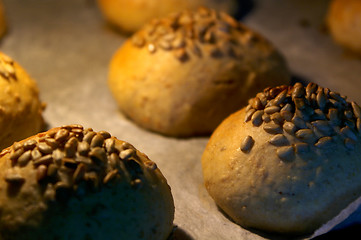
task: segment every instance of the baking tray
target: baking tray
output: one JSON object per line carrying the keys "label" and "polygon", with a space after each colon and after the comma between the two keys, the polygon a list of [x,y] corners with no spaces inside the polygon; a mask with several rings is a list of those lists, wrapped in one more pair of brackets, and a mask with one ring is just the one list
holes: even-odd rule
{"label": "baking tray", "polygon": [[[48,104],[44,116],[49,128],[65,124],[78,123],[97,131],[104,130],[108,131],[118,138],[130,142],[156,162],[171,186],[176,208],[175,221],[176,230],[174,234],[176,239],[192,240],[227,239],[283,239],[278,236],[273,236],[243,228],[230,221],[217,207],[207,193],[202,182],[200,158],[209,138],[203,137],[184,139],[170,138],[141,129],[120,113],[107,87],[108,65],[112,55],[121,45],[127,36],[121,34],[108,26],[101,15],[94,0],[4,0],[5,9],[10,30],[0,44],[0,50],[4,52],[20,63],[37,82],[40,89],[41,99]],[[293,80],[311,81],[338,92],[361,104],[361,96],[358,91],[361,87],[361,60],[346,53],[342,48],[335,44],[325,31],[324,20],[329,0],[270,0],[248,1],[243,2],[249,12],[241,18],[247,25],[264,35],[278,47],[287,60],[294,76]],[[347,227],[342,234],[354,231],[355,227]],[[332,231],[331,236],[336,235],[339,231]],[[359,221],[357,214],[353,221]]]}

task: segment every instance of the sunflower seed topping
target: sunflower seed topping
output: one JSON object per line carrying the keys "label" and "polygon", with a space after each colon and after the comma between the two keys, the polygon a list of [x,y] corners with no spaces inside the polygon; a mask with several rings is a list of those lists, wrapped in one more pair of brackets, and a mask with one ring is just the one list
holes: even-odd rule
{"label": "sunflower seed topping", "polygon": [[276,152],[278,157],[282,160],[288,162],[292,161],[295,157],[295,150],[293,146],[285,146],[277,148]]}
{"label": "sunflower seed topping", "polygon": [[250,151],[252,148],[254,144],[254,139],[250,136],[248,134],[247,138],[246,136],[242,142],[241,147],[241,151],[246,153]]}
{"label": "sunflower seed topping", "polygon": [[289,141],[288,140],[283,134],[278,134],[274,136],[268,141],[268,142],[273,145],[278,146],[284,146],[289,145]]}
{"label": "sunflower seed topping", "polygon": [[[233,46],[248,46],[251,44],[256,47],[266,46],[268,49],[268,44],[256,34],[249,30],[239,22],[230,16],[224,13],[219,13],[214,10],[206,8],[199,8],[196,12],[183,11],[175,16],[173,15],[166,18],[158,19],[152,21],[131,37],[130,41],[136,48],[146,48],[149,53],[154,53],[157,51],[166,51],[173,52],[176,59],[182,62],[188,61],[192,57],[202,57],[204,51],[212,57],[217,58],[227,55],[231,57],[239,57]],[[206,45],[206,49],[202,47]]]}
{"label": "sunflower seed topping", "polygon": [[[95,190],[99,190],[101,185],[115,182],[126,177],[126,181],[133,186],[135,182],[141,183],[144,169],[152,170],[156,169],[156,164],[149,160],[143,162],[133,146],[125,142],[119,142],[106,131],[95,132],[91,129],[84,129],[79,125],[67,125],[59,128],[52,129],[47,132],[24,142],[15,143],[6,153],[11,163],[11,168],[7,169],[4,178],[8,184],[18,184],[19,187],[25,182],[26,178],[20,174],[22,168],[29,165],[34,168],[34,177],[38,183],[43,186],[45,199],[66,201],[72,194],[77,194],[79,186],[88,185]],[[137,184],[139,188],[143,184]],[[124,174],[125,170],[129,174]]]}

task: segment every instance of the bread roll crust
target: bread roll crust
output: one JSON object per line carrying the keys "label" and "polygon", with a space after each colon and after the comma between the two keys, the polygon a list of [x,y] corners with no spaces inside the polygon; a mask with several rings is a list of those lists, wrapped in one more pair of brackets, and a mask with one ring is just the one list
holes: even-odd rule
{"label": "bread roll crust", "polygon": [[[106,131],[95,132],[91,129],[84,129],[78,125],[68,125],[41,133],[19,142],[3,151],[0,158],[0,239],[83,239],[89,237],[96,239],[167,239],[172,229],[174,214],[174,204],[170,189],[165,178],[155,164],[145,155],[137,150],[130,144],[112,137]],[[30,157],[26,159],[27,151],[31,152]],[[23,149],[22,155],[17,153]]]}
{"label": "bread roll crust", "polygon": [[333,38],[337,43],[350,50],[360,55],[361,55],[361,1],[357,0],[334,0],[330,2],[327,19],[327,23],[331,34]]}
{"label": "bread roll crust", "polygon": [[[289,83],[289,71],[283,58],[273,46],[263,37],[247,28],[229,16],[223,13],[219,14],[212,10],[201,8],[196,13],[184,12],[159,20],[154,20],[126,41],[115,54],[110,63],[108,84],[123,113],[144,128],[170,136],[185,137],[208,134],[228,115],[246,104],[250,94],[254,94],[266,86]],[[210,24],[215,23],[216,27],[210,27],[207,34],[203,28],[204,21]],[[171,31],[172,26],[177,30]]]}
{"label": "bread roll crust", "polygon": [[0,52],[0,134],[0,149],[10,146],[13,142],[30,136],[40,131],[44,124],[42,113],[45,105],[39,100],[39,91],[35,82],[19,64],[3,53]]}
{"label": "bread roll crust", "polygon": [[[299,127],[292,129],[281,124],[276,124],[272,120],[260,123],[249,117],[249,112],[253,110],[248,106],[226,118],[212,135],[202,157],[202,164],[205,187],[218,206],[236,222],[242,226],[286,234],[304,234],[311,233],[336,215],[350,203],[358,197],[361,187],[360,135],[357,128],[348,128],[342,123],[333,125],[334,132],[330,130],[319,122],[325,120],[314,120],[307,123],[304,129]],[[354,115],[347,113],[348,117],[359,122],[359,107],[354,104],[356,110]],[[314,138],[307,138],[305,133],[311,130]],[[346,111],[353,111],[351,105],[347,104]],[[324,130],[323,134],[319,133],[314,126]],[[284,123],[290,124],[298,121],[294,119]],[[356,136],[355,140],[348,138]],[[330,104],[326,107],[332,109]]]}
{"label": "bread roll crust", "polygon": [[231,14],[234,14],[237,8],[237,2],[234,0],[225,0],[221,1],[209,0],[184,0],[180,1],[176,0],[151,0],[153,1],[145,0],[98,0],[98,5],[105,18],[112,24],[121,30],[127,32],[134,32],[140,29],[145,24],[154,18],[159,18],[164,17],[171,13],[183,10],[194,10],[200,6],[205,6],[227,12]]}

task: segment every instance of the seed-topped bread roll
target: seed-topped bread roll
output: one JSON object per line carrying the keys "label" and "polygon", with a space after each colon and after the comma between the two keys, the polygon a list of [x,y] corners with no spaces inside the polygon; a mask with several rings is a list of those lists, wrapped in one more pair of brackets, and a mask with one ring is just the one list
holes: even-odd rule
{"label": "seed-topped bread roll", "polygon": [[69,125],[52,129],[16,143],[2,151],[0,158],[0,238],[4,240],[11,239],[35,239],[39,240],[54,239],[148,239],[160,240],[167,238],[171,231],[174,214],[174,204],[170,189],[166,180],[155,163],[128,143],[117,139],[105,131],[96,132],[78,125]]}
{"label": "seed-topped bread roll", "polygon": [[235,20],[227,14],[206,8],[200,8],[194,12],[185,11],[162,19],[154,20],[132,36],[115,54],[110,62],[109,86],[123,113],[144,128],[170,136],[185,137],[210,133],[226,116],[247,104],[249,97],[266,87],[289,83],[289,71],[283,58],[273,46],[264,38]]}
{"label": "seed-topped bread roll", "polygon": [[184,10],[194,10],[200,6],[204,6],[228,12],[228,13],[232,14],[236,13],[238,5],[236,0],[181,0],[183,1],[175,0],[103,0],[98,0],[98,5],[105,18],[112,24],[121,30],[127,32],[134,32],[140,29],[145,24],[154,18],[164,17],[173,12]]}
{"label": "seed-topped bread roll", "polygon": [[335,41],[346,48],[360,55],[361,55],[361,0],[334,0],[330,2],[327,19],[327,23],[330,31],[330,33]]}
{"label": "seed-topped bread roll", "polygon": [[34,80],[32,80],[22,67],[6,55],[0,52],[0,150],[11,145],[15,141],[28,137],[40,131],[43,126],[44,122],[42,117],[42,113],[44,106],[39,99],[39,92],[36,84]]}
{"label": "seed-topped bread roll", "polygon": [[346,97],[310,82],[305,88],[297,82],[294,86],[282,86],[265,89],[249,101],[249,105],[225,119],[212,135],[202,157],[203,174],[206,188],[219,207],[237,223],[243,226],[275,232],[291,234],[303,234],[310,233],[332,218],[360,195],[361,189],[361,119],[361,108],[354,102],[347,102]]}

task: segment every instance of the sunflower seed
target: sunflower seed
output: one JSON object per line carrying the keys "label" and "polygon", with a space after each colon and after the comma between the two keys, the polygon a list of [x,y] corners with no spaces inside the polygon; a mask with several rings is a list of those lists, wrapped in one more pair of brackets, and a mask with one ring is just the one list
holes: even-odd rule
{"label": "sunflower seed", "polygon": [[105,184],[106,184],[111,181],[116,177],[118,173],[118,169],[115,169],[111,171],[107,173],[108,174],[104,177],[103,182]]}
{"label": "sunflower seed", "polygon": [[147,46],[148,51],[151,53],[155,53],[157,49],[156,48],[155,44],[151,43],[150,42]]}
{"label": "sunflower seed", "polygon": [[93,138],[96,134],[95,132],[91,131],[87,133],[86,133],[83,139],[83,141],[88,142],[86,143],[90,144]]}
{"label": "sunflower seed", "polygon": [[89,152],[89,156],[93,161],[94,163],[98,165],[102,165],[107,161],[107,157],[106,153],[104,149],[100,147],[96,147],[90,150],[92,151]]}
{"label": "sunflower seed", "polygon": [[306,94],[307,96],[311,96],[313,92],[314,93],[315,92],[318,86],[316,85],[318,84],[313,83],[309,83],[306,88]]}
{"label": "sunflower seed", "polygon": [[262,123],[262,116],[264,112],[263,110],[257,110],[252,116],[251,120],[253,125],[256,126],[260,126]]}
{"label": "sunflower seed", "polygon": [[36,159],[41,157],[42,156],[41,152],[37,149],[36,148],[31,151],[31,155],[32,159]]}
{"label": "sunflower seed", "polygon": [[51,177],[55,177],[56,176],[58,167],[53,163],[52,163],[48,165],[47,170],[47,176]]}
{"label": "sunflower seed", "polygon": [[83,163],[79,163],[81,164],[78,164],[75,171],[73,175],[73,182],[76,183],[78,182],[83,178],[86,171],[86,168],[84,164]]}
{"label": "sunflower seed", "polygon": [[264,124],[263,128],[267,133],[272,134],[277,134],[282,133],[282,127],[281,129],[280,125],[273,123],[266,123],[268,124]]}
{"label": "sunflower seed", "polygon": [[346,104],[346,100],[339,95],[340,94],[335,92],[331,92],[330,91],[329,96],[338,102],[343,103],[341,104]]}
{"label": "sunflower seed", "polygon": [[255,97],[252,102],[252,107],[257,110],[259,110],[263,109],[263,105],[261,101],[258,97]]}
{"label": "sunflower seed", "polygon": [[106,151],[108,152],[106,153],[113,153],[115,150],[115,140],[111,138],[109,138],[104,141]]}
{"label": "sunflower seed", "polygon": [[79,142],[77,146],[77,151],[80,155],[85,156],[87,155],[90,150],[90,146],[88,142],[84,141],[80,142]]}
{"label": "sunflower seed", "polygon": [[31,150],[29,150],[25,152],[18,158],[18,164],[21,166],[26,166],[27,164],[31,159]]}
{"label": "sunflower seed", "polygon": [[347,126],[345,127],[343,127],[340,131],[340,132],[344,137],[349,138],[355,141],[357,141],[357,137],[353,131]]}
{"label": "sunflower seed", "polygon": [[293,135],[294,135],[295,131],[296,133],[297,127],[291,122],[286,122],[283,124],[283,128],[288,134]]}
{"label": "sunflower seed", "polygon": [[291,121],[293,116],[293,113],[289,111],[287,111],[281,110],[280,114],[282,118],[286,121]]}
{"label": "sunflower seed", "polygon": [[307,128],[306,122],[304,120],[297,116],[294,116],[292,119],[292,121],[296,127],[301,129],[303,128]]}
{"label": "sunflower seed", "polygon": [[25,151],[24,148],[19,148],[19,149],[11,153],[9,157],[11,160],[17,160],[24,152]]}
{"label": "sunflower seed", "polygon": [[65,153],[59,149],[55,149],[52,154],[52,157],[55,163],[59,164],[61,163],[61,159],[65,157]]}
{"label": "sunflower seed", "polygon": [[281,109],[280,108],[279,106],[271,106],[266,108],[265,107],[264,112],[268,114],[272,114],[277,112]]}
{"label": "sunflower seed", "polygon": [[279,125],[282,125],[283,121],[283,118],[279,112],[277,112],[271,115],[271,120],[275,123]]}
{"label": "sunflower seed", "polygon": [[133,149],[128,149],[121,151],[119,155],[120,158],[124,160],[125,160],[133,156],[135,152],[134,151]]}
{"label": "sunflower seed", "polygon": [[77,150],[78,141],[76,137],[71,137],[66,143],[64,147],[65,155],[67,157],[74,157]]}
{"label": "sunflower seed", "polygon": [[133,35],[131,39],[133,44],[137,47],[143,47],[145,43],[145,41],[143,37],[139,36],[139,34],[135,34],[137,35]]}
{"label": "sunflower seed", "polygon": [[30,139],[28,140],[23,144],[24,150],[31,150],[36,147],[37,143],[38,142],[34,139]]}
{"label": "sunflower seed", "polygon": [[295,157],[295,151],[293,147],[294,146],[285,146],[277,148],[276,152],[278,157],[282,160],[288,162],[292,161]]}
{"label": "sunflower seed", "polygon": [[48,145],[53,149],[56,149],[57,148],[59,144],[57,142],[54,138],[46,138],[45,137],[44,142]]}
{"label": "sunflower seed", "polygon": [[361,109],[356,102],[352,101],[351,104],[353,111],[353,112],[356,117],[357,118],[361,118]]}
{"label": "sunflower seed", "polygon": [[328,135],[331,135],[333,131],[331,127],[329,126],[328,121],[324,120],[315,120],[317,121],[313,121],[311,124],[315,127],[321,132]]}
{"label": "sunflower seed", "polygon": [[36,167],[37,167],[43,164],[46,165],[48,165],[52,163],[53,161],[52,155],[46,155],[42,157],[33,161],[33,165]]}
{"label": "sunflower seed", "polygon": [[256,111],[256,110],[252,108],[251,110],[250,108],[250,110],[246,112],[244,122],[249,122],[247,121],[251,120],[252,116]]}
{"label": "sunflower seed", "polygon": [[247,153],[251,150],[254,144],[254,140],[251,136],[247,135],[249,136],[246,136],[242,142],[241,147],[241,151]]}
{"label": "sunflower seed", "polygon": [[326,136],[327,137],[323,137],[318,140],[316,144],[315,142],[315,146],[319,148],[328,148],[332,147],[333,144],[332,137]]}
{"label": "sunflower seed", "polygon": [[274,99],[273,105],[276,105],[277,106],[281,104],[286,98],[287,94],[287,90],[284,90],[278,94]]}
{"label": "sunflower seed", "polygon": [[104,139],[102,135],[98,134],[96,134],[92,139],[90,145],[91,148],[99,147],[103,147],[102,146],[104,142]]}
{"label": "sunflower seed", "polygon": [[357,129],[359,134],[361,134],[361,119],[359,118],[357,118],[356,125]]}
{"label": "sunflower seed", "polygon": [[310,129],[301,129],[297,131],[296,130],[295,136],[299,139],[304,142],[310,143],[314,143],[316,139],[315,140],[315,136],[312,130]]}
{"label": "sunflower seed", "polygon": [[62,142],[66,140],[69,135],[69,131],[65,129],[61,129],[58,131],[57,132],[54,137],[57,142]]}
{"label": "sunflower seed", "polygon": [[111,167],[112,168],[118,168],[119,163],[120,159],[118,155],[115,153],[111,153],[108,159],[109,163],[109,164]]}
{"label": "sunflower seed", "polygon": [[39,151],[45,155],[48,154],[52,153],[53,149],[46,143],[44,142],[40,142],[42,143],[39,143],[37,147]]}
{"label": "sunflower seed", "polygon": [[262,120],[266,123],[270,122],[271,120],[270,115],[269,115],[265,113],[265,114],[262,115]]}
{"label": "sunflower seed", "polygon": [[144,162],[144,165],[149,169],[153,171],[157,169],[157,166],[155,162],[151,161],[146,161],[148,162]]}
{"label": "sunflower seed", "polygon": [[316,100],[317,98],[317,103],[320,109],[323,110],[324,110],[325,106],[326,106],[327,100],[325,95],[323,91],[319,91],[317,94]]}
{"label": "sunflower seed", "polygon": [[274,136],[268,141],[268,142],[273,145],[278,146],[284,146],[289,145],[289,141],[288,140],[283,134],[278,134]]}

